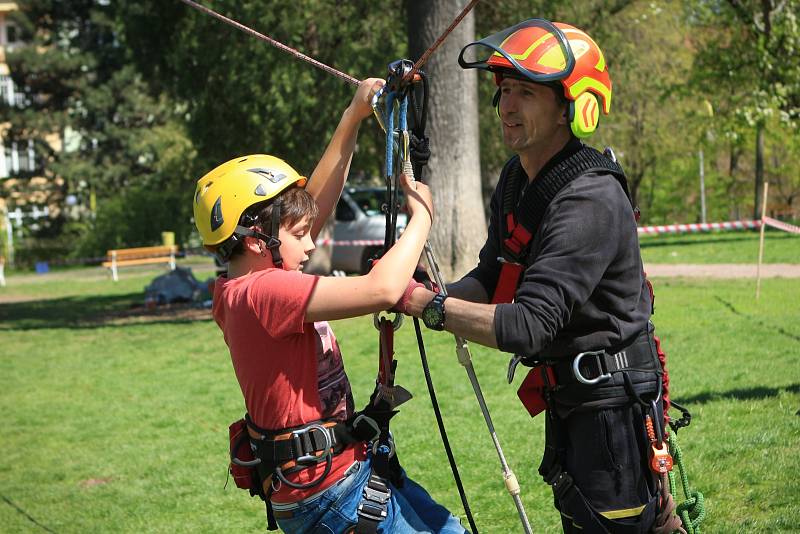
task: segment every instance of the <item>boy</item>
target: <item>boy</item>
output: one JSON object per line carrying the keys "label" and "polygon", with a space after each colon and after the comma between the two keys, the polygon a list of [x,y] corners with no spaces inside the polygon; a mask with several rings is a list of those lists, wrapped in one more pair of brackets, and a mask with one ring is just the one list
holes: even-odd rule
{"label": "boy", "polygon": [[206,247],[230,263],[227,276],[221,276],[215,285],[213,315],[224,334],[248,412],[248,430],[255,456],[262,460],[258,471],[278,525],[286,532],[348,532],[357,525],[381,532],[466,532],[455,518],[401,471],[398,485],[387,483],[376,522],[359,511],[374,485],[366,442],[350,435],[354,404],[339,348],[327,321],[382,311],[395,304],[400,311],[417,285],[409,283],[431,225],[433,210],[429,188],[402,178],[411,218],[400,240],[367,275],[356,277],[317,277],[301,272],[322,226],[336,205],[348,170],[360,121],[371,114],[370,99],[383,83],[372,78],[361,83],[318,166],[308,181],[282,160],[266,155],[242,156],[219,166],[199,180],[194,199],[195,220]]}

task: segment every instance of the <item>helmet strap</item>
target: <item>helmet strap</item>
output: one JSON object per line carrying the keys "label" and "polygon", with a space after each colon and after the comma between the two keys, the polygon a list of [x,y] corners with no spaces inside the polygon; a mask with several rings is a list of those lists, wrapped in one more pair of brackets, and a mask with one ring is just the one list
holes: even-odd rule
{"label": "helmet strap", "polygon": [[282,202],[280,196],[273,201],[271,219],[271,235],[268,240],[265,241],[266,246],[269,248],[272,255],[273,263],[277,267],[282,267],[283,262],[280,253],[279,248],[281,244],[280,240],[278,239],[280,227],[280,211]]}

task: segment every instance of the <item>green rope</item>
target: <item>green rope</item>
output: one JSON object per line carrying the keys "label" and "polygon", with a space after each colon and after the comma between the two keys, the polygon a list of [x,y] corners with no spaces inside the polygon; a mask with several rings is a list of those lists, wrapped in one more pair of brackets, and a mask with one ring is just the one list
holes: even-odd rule
{"label": "green rope", "polygon": [[[676,513],[681,519],[687,534],[701,534],[700,525],[705,518],[706,514],[703,494],[698,491],[691,491],[683,462],[682,452],[677,442],[676,432],[671,432],[668,439],[669,450],[674,462],[680,472],[682,489],[683,493],[686,498],[682,503],[677,504]],[[677,498],[675,475],[675,471],[671,470],[668,475],[670,487],[670,492]]]}

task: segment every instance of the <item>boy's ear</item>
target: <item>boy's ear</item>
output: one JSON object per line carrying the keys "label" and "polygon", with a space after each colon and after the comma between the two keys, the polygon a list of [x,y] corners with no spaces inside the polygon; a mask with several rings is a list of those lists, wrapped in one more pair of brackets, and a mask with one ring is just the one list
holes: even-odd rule
{"label": "boy's ear", "polygon": [[246,250],[252,252],[256,254],[260,254],[262,245],[261,244],[261,240],[255,237],[251,236],[244,237],[243,246]]}

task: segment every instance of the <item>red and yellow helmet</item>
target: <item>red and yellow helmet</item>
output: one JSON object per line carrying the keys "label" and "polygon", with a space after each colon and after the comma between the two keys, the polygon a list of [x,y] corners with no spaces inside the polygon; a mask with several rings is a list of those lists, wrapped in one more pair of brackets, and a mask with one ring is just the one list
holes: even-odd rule
{"label": "red and yellow helmet", "polygon": [[[593,39],[583,31],[570,25],[541,19],[530,19],[486,38],[466,45],[460,53],[459,64],[464,68],[479,68],[495,72],[495,80],[498,86],[505,73],[510,71],[523,78],[536,83],[549,83],[558,82],[563,86],[565,98],[574,103],[573,113],[579,118],[596,125],[599,113],[597,102],[607,116],[611,108],[612,85],[604,55]],[[581,97],[590,94],[597,98]]]}

